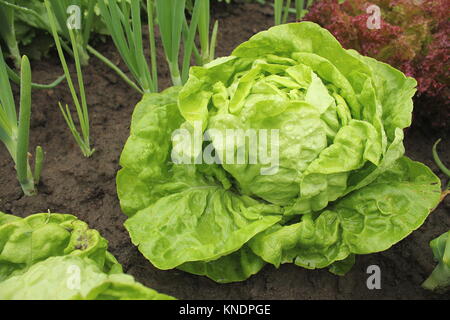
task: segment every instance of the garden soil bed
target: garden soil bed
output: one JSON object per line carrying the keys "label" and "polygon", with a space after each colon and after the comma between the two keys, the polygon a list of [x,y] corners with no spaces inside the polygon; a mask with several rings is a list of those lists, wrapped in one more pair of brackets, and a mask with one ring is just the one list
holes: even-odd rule
{"label": "garden soil bed", "polygon": [[[440,299],[450,299],[450,294],[438,295],[423,290],[419,285],[433,269],[434,264],[428,244],[431,239],[450,229],[449,208],[450,204],[447,199],[430,216],[426,223],[409,237],[383,253],[357,257],[356,266],[344,277],[337,277],[324,270],[307,270],[291,265],[282,266],[278,270],[270,266],[265,267],[260,273],[245,282],[225,285],[217,284],[206,278],[192,275],[179,271],[160,271],[153,267],[132,244],[123,225],[125,217],[121,212],[116,192],[115,177],[119,167],[118,160],[124,144],[129,134],[130,119],[139,96],[98,60],[92,57],[90,65],[84,70],[91,121],[91,137],[96,151],[92,158],[87,159],[82,156],[69,131],[57,106],[58,101],[70,103],[70,93],[64,84],[52,90],[34,91],[31,146],[42,145],[46,153],[45,163],[38,197],[24,197],[18,184],[12,161],[3,145],[0,146],[0,210],[23,217],[37,212],[71,213],[86,221],[109,240],[110,250],[124,266],[125,271],[135,276],[137,280],[164,293],[183,299]],[[215,8],[215,18],[220,19],[220,34],[217,52],[219,56],[228,55],[234,47],[256,33],[269,27],[273,19],[270,8],[263,8],[255,3],[227,8],[221,5]],[[407,155],[428,165],[437,173],[439,173],[431,158],[431,146],[437,137],[429,131],[426,124],[408,129],[406,137]],[[33,78],[34,82],[47,83],[62,74],[57,57],[53,54],[47,60],[33,63]],[[369,290],[366,285],[367,275],[366,270],[369,265],[378,265],[381,269],[381,290]],[[99,43],[94,45],[118,64],[120,59],[111,42]],[[441,143],[443,161],[449,163],[449,158],[450,140]],[[169,83],[168,73],[161,61],[161,84],[165,88]],[[160,52],[160,61],[164,58]]]}

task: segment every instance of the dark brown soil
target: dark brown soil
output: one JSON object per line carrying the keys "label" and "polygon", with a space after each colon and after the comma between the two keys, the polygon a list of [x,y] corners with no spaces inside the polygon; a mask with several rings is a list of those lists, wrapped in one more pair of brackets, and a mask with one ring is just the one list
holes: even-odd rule
{"label": "dark brown soil", "polygon": [[[139,96],[98,60],[92,58],[89,66],[84,70],[91,119],[93,144],[97,150],[91,159],[87,159],[82,156],[69,131],[57,106],[58,101],[70,103],[71,99],[65,84],[53,90],[33,92],[32,147],[41,144],[47,154],[38,197],[24,197],[17,182],[13,164],[5,148],[0,145],[0,211],[25,216],[39,212],[71,213],[88,222],[91,227],[99,230],[110,242],[110,250],[124,266],[125,270],[143,283],[162,292],[184,299],[445,299],[450,299],[450,294],[442,295],[433,294],[422,289],[420,285],[435,266],[427,243],[433,238],[450,229],[449,209],[450,201],[443,202],[419,230],[386,252],[358,257],[356,265],[346,277],[337,277],[324,270],[312,271],[289,265],[282,266],[279,270],[269,266],[246,282],[227,285],[219,285],[205,278],[192,275],[179,271],[160,271],[153,267],[130,242],[128,234],[122,225],[126,217],[121,212],[116,193],[115,176],[118,169],[118,159],[129,132],[130,117]],[[227,9],[223,6],[217,7],[215,17],[221,20],[218,56],[228,55],[234,47],[256,33],[269,27],[272,23],[271,9],[254,4]],[[427,132],[426,125],[408,130],[406,140],[407,154],[415,160],[422,161],[438,172],[431,158],[431,147],[436,137]],[[57,57],[52,55],[47,61],[33,62],[33,78],[35,82],[46,83],[62,74]],[[367,290],[367,267],[374,264],[380,266],[382,274],[382,290]],[[95,46],[118,64],[120,59],[111,42]],[[441,144],[442,159],[449,164],[450,139]],[[165,67],[160,72],[163,86],[168,86],[169,80]]]}

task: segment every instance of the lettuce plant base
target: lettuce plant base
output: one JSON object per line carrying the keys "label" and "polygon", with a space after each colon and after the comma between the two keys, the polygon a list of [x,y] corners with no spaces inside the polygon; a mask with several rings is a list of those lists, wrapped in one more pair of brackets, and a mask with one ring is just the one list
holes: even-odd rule
{"label": "lettuce plant base", "polygon": [[[424,290],[419,286],[435,267],[427,243],[450,228],[449,210],[450,198],[440,205],[423,226],[409,237],[383,253],[357,257],[355,267],[344,277],[334,276],[325,270],[313,271],[286,264],[278,269],[269,266],[245,282],[227,285],[219,285],[205,278],[178,271],[160,271],[153,267],[130,242],[128,233],[123,226],[126,217],[121,212],[116,194],[115,179],[119,156],[129,133],[130,118],[134,107],[140,98],[112,72],[93,58],[85,73],[88,101],[91,106],[92,131],[93,143],[97,151],[92,158],[87,159],[82,156],[64,122],[56,104],[58,100],[70,102],[70,92],[63,86],[47,91],[33,91],[32,150],[38,142],[44,147],[46,158],[38,197],[24,197],[18,184],[12,163],[3,146],[0,146],[0,210],[8,213],[29,215],[35,212],[45,212],[49,209],[53,212],[74,213],[109,240],[111,252],[116,256],[126,272],[135,276],[136,280],[157,290],[182,299],[398,299],[450,299],[450,294],[438,295]],[[222,6],[218,6],[216,17],[221,19],[221,35],[218,51],[218,55],[228,55],[236,45],[246,40],[253,34],[270,26],[273,18],[268,9],[251,4],[226,10]],[[437,173],[437,168],[432,162],[431,147],[437,136],[430,135],[427,123],[420,122],[420,126],[407,130],[405,142],[408,156],[429,166]],[[38,82],[49,82],[61,74],[57,57],[53,56],[45,61],[33,62],[34,80]],[[374,264],[380,266],[382,274],[382,290],[367,290],[367,267]],[[98,48],[114,61],[119,61],[119,57],[114,52],[112,43],[106,43]],[[450,140],[441,141],[440,149],[443,162],[449,163],[450,155],[443,152],[450,149]],[[163,88],[167,86],[170,80],[167,70],[161,69],[161,77]]]}

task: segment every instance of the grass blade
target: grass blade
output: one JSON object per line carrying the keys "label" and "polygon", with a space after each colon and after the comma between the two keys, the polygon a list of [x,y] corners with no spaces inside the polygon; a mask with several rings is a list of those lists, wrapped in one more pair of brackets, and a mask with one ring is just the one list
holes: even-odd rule
{"label": "grass blade", "polygon": [[[49,84],[40,84],[32,83],[31,85],[33,90],[34,89],[51,89],[57,86],[65,79],[65,75],[61,75],[61,76],[56,79],[56,80]],[[11,81],[19,85],[20,85],[20,76],[19,76],[8,66],[6,66],[8,74],[9,77]]]}
{"label": "grass blade", "polygon": [[183,22],[185,18],[185,0],[156,0],[156,9],[161,37],[167,62],[168,62],[173,85],[182,85],[181,75],[179,67],[179,53],[182,36]]}
{"label": "grass blade", "polygon": [[195,45],[195,38],[197,30],[199,19],[200,21],[200,14],[202,7],[200,1],[196,1],[193,9],[190,24],[188,27],[186,19],[185,21],[185,27],[187,35],[184,41],[185,43],[182,71],[182,79],[183,83],[187,81],[189,74],[190,62],[192,55],[192,51]]}
{"label": "grass blade", "polygon": [[296,14],[296,20],[299,21],[303,18],[304,12],[304,0],[295,0]]}
{"label": "grass blade", "polygon": [[209,42],[209,38],[210,16],[210,11],[209,0],[196,0],[196,2],[200,2],[201,4],[199,24],[198,29],[199,29],[200,47],[201,48],[202,64],[204,64],[208,62],[210,56],[209,51],[210,47]]}
{"label": "grass blade", "polygon": [[75,36],[73,30],[69,29],[69,37],[71,41],[74,55],[78,82],[81,99],[81,104],[74,86],[64,54],[58,34],[55,18],[51,9],[50,0],[45,0],[45,4],[47,9],[48,14],[53,36],[64,72],[72,97],[76,110],[80,124],[82,134],[80,135],[74,123],[69,109],[67,105],[65,112],[60,104],[60,108],[72,134],[79,146],[84,156],[89,157],[95,152],[90,146],[90,135],[88,110],[82,75],[80,61],[77,46],[75,42]]}
{"label": "grass blade", "polygon": [[7,66],[2,53],[1,46],[0,48],[0,86],[3,90],[0,90],[0,139],[5,145],[8,151],[13,159],[15,163],[16,159],[16,149],[17,121],[17,117],[15,105],[9,80],[8,75],[6,70]]}
{"label": "grass blade", "polygon": [[93,21],[95,13],[95,9],[96,1],[90,0],[89,2],[88,0],[87,14],[84,20],[83,29],[83,48],[87,48],[91,33],[92,29]]}
{"label": "grass blade", "polygon": [[158,76],[157,69],[156,50],[156,46],[154,26],[154,0],[147,0],[147,8],[145,8],[147,12],[148,22],[149,37],[150,47],[150,55],[151,69],[151,73],[153,81],[153,92],[158,92]]}
{"label": "grass blade", "polygon": [[0,46],[0,88],[2,88],[0,91],[0,104],[7,120],[10,123],[17,123],[17,115],[13,96],[11,87],[8,76],[6,64],[3,55],[2,51]]}
{"label": "grass blade", "polygon": [[10,7],[4,6],[6,5],[0,3],[0,35],[8,47],[12,58],[13,58],[16,67],[20,68],[21,58],[20,53],[16,37],[15,26],[14,13],[14,9]]}
{"label": "grass blade", "polygon": [[28,58],[25,55],[22,59],[21,70],[20,108],[17,145],[16,168],[19,182],[26,196],[35,195],[35,188],[33,178],[29,166],[28,157],[29,139],[29,135],[31,112],[31,70]]}
{"label": "grass blade", "polygon": [[34,178],[34,184],[37,185],[39,184],[42,170],[44,158],[44,154],[43,150],[41,146],[37,146],[36,148],[35,155],[35,159]]}
{"label": "grass blade", "polygon": [[441,160],[437,152],[437,147],[441,141],[441,139],[438,139],[434,145],[432,151],[433,157],[436,164],[442,172],[450,178],[450,171],[444,164]]}
{"label": "grass blade", "polygon": [[283,24],[287,23],[289,16],[289,12],[291,5],[291,0],[286,0],[286,5],[284,7],[284,11],[282,19],[282,22]]}
{"label": "grass blade", "polygon": [[215,59],[215,51],[217,43],[217,38],[219,26],[219,22],[217,19],[216,22],[214,24],[213,30],[210,43],[210,52],[209,50],[210,55],[208,63],[209,62]]}
{"label": "grass blade", "polygon": [[90,137],[89,116],[86,97],[81,66],[78,49],[75,44],[75,36],[73,30],[69,28],[69,33],[71,41],[73,45],[73,49],[74,53],[76,70],[78,82],[78,86],[81,99],[81,108],[82,112],[77,112],[85,144],[89,146],[90,145],[89,141]]}
{"label": "grass blade", "polygon": [[281,23],[282,15],[284,0],[274,0],[274,11],[275,25],[280,25]]}
{"label": "grass blade", "polygon": [[111,61],[104,56],[99,52],[92,47],[88,45],[87,50],[96,57],[104,63],[110,68],[118,74],[122,79],[123,80],[134,89],[140,93],[143,94],[143,92],[141,88],[135,83],[119,68]]}

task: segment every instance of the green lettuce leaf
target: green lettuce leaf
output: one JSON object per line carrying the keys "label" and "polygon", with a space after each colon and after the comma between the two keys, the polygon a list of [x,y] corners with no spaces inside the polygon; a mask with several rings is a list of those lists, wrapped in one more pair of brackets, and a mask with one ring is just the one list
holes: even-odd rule
{"label": "green lettuce leaf", "polygon": [[8,266],[7,269],[0,271],[0,281],[15,274],[24,272],[30,266],[36,263],[44,260],[50,257],[68,255],[68,254],[88,258],[95,261],[102,270],[107,273],[118,270],[121,271],[120,265],[107,254],[107,241],[96,230],[90,229],[86,223],[77,219],[75,216],[63,214],[44,214],[35,214],[23,219],[4,214],[0,215],[1,224],[0,225],[0,261],[3,266]]}
{"label": "green lettuce leaf", "polygon": [[129,216],[157,201],[162,195],[171,193],[154,188],[160,184],[170,180],[169,163],[169,158],[171,146],[171,133],[181,125],[182,119],[177,107],[177,100],[179,88],[173,87],[159,94],[146,94],[136,107],[132,117],[131,136],[128,140],[121,155],[120,162],[122,167],[117,176],[117,189],[123,211]]}
{"label": "green lettuce leaf", "polygon": [[178,267],[179,269],[193,274],[205,276],[219,283],[226,283],[242,281],[259,272],[263,268],[266,263],[250,249],[245,246],[240,250],[211,262],[202,262],[204,261],[186,263]]}
{"label": "green lettuce leaf", "polygon": [[343,276],[349,272],[354,265],[355,263],[355,256],[356,255],[352,254],[343,260],[341,260],[337,261],[330,265],[329,270],[332,273],[336,275]]}
{"label": "green lettuce leaf", "polygon": [[[124,274],[121,266],[112,254],[107,251],[108,243],[96,230],[90,229],[86,223],[71,215],[47,213],[37,214],[22,218],[0,212],[0,299],[28,300],[43,299],[49,300],[64,299],[165,299],[170,297],[163,295],[138,283],[130,276]],[[70,285],[74,280],[76,285]]]}
{"label": "green lettuce leaf", "polygon": [[157,267],[161,269],[171,269],[186,262],[214,260],[238,250],[255,235],[281,220],[281,215],[274,215],[281,212],[278,207],[261,204],[251,198],[239,197],[230,192],[214,186],[198,186],[160,199],[153,205],[141,211],[126,221],[125,226],[130,233],[133,243],[138,246],[140,251]]}
{"label": "green lettuce leaf", "polygon": [[319,214],[302,216],[300,222],[286,226],[277,225],[253,238],[250,242],[250,246],[255,253],[266,261],[277,266],[281,264],[290,262],[309,269],[322,268],[329,266],[333,263],[345,259],[352,254],[367,254],[386,250],[422,225],[428,215],[434,208],[440,197],[440,181],[429,168],[422,164],[404,157],[397,161],[391,168],[381,175],[372,184],[353,192],[332,204],[329,208]]}
{"label": "green lettuce leaf", "polygon": [[103,272],[93,260],[69,255],[49,258],[44,261],[36,263],[23,274],[11,277],[0,283],[0,299],[9,300],[126,300],[130,299],[161,300],[171,299],[171,297],[163,295],[136,282],[131,276],[123,274],[115,274],[109,275]]}

